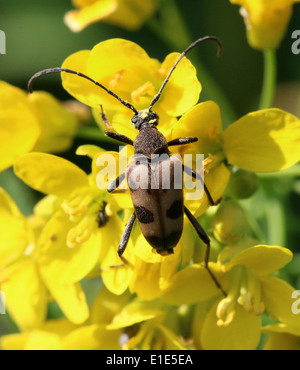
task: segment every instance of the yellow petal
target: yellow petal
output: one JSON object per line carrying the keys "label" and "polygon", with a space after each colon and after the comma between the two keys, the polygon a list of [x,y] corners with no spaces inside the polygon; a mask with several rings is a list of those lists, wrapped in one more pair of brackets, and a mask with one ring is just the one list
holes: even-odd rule
{"label": "yellow petal", "polygon": [[61,340],[61,344],[62,350],[102,350],[120,350],[119,338],[121,333],[119,330],[111,331],[106,329],[104,325],[87,325],[79,328],[73,331]]}
{"label": "yellow petal", "polygon": [[269,334],[269,335],[263,348],[265,350],[300,350],[300,343],[299,339],[300,333],[300,325],[298,330],[284,323],[279,323],[272,325],[266,326],[262,328],[262,331]]}
{"label": "yellow petal", "polygon": [[31,150],[35,144],[40,134],[40,130],[38,122],[28,103],[26,94],[21,90],[10,85],[4,82],[0,82],[0,135],[1,139],[0,156],[0,171],[11,166],[18,156]]}
{"label": "yellow petal", "polygon": [[275,333],[287,333],[291,334],[295,336],[300,336],[300,323],[299,321],[299,326],[297,327],[289,325],[285,323],[280,323],[269,325],[263,327],[262,330],[265,333],[270,333],[268,334]]}
{"label": "yellow petal", "polygon": [[162,262],[164,258],[164,257],[152,250],[154,249],[150,246],[150,245],[146,240],[141,232],[140,228],[138,225],[134,230],[132,234],[132,236],[134,243],[134,254],[139,258],[145,262],[148,263],[153,263],[153,264]]}
{"label": "yellow petal", "polygon": [[148,300],[152,300],[158,298],[160,295],[160,264],[156,263],[147,263],[136,257],[134,265],[134,271],[129,287],[131,294],[135,293],[141,298]]}
{"label": "yellow petal", "polygon": [[87,156],[91,158],[92,160],[95,156],[95,155],[105,151],[105,150],[95,145],[82,145],[78,147],[76,151],[76,155],[85,156]]}
{"label": "yellow petal", "polygon": [[155,300],[150,302],[144,301],[140,298],[136,298],[122,309],[122,310],[119,314],[115,316],[111,324],[107,325],[107,329],[112,330],[121,328],[128,327],[141,322],[150,320],[154,318],[164,316],[166,312],[163,310],[164,304],[159,300]]}
{"label": "yellow petal", "polygon": [[60,319],[56,320],[49,320],[42,325],[39,328],[26,333],[9,335],[1,338],[1,344],[3,345],[3,349],[10,350],[57,350],[61,349],[60,341],[63,337],[76,328],[76,326],[65,319]]}
{"label": "yellow petal", "polygon": [[60,346],[60,340],[59,336],[55,333],[48,332],[41,330],[36,329],[32,332],[30,332],[28,336],[24,347],[23,350],[29,351],[36,350],[57,350],[61,349]]}
{"label": "yellow petal", "polygon": [[[222,164],[209,171],[209,173],[204,176],[205,184],[211,195],[213,199],[216,203],[220,200],[223,195],[224,191],[225,191],[230,178],[230,172],[224,164]],[[205,212],[210,205],[208,198],[204,192],[203,198],[199,201],[195,201],[185,200],[185,204],[187,207],[194,215],[197,218]]]}
{"label": "yellow petal", "polygon": [[[144,49],[135,43],[122,39],[111,39],[98,44],[92,49],[87,61],[87,72],[89,76],[103,84],[107,88],[111,90],[125,100],[131,101],[131,93],[137,89],[148,81],[154,83],[154,76],[158,66],[158,62],[150,58]],[[123,106],[109,95],[105,92],[101,100],[104,109],[114,108],[118,110],[124,110]]]}
{"label": "yellow petal", "polygon": [[33,329],[40,326],[46,318],[47,308],[47,302],[48,294],[44,284],[41,279],[36,266],[32,263],[26,267],[15,272],[12,277],[1,285],[1,289],[5,292],[7,310],[20,329],[24,331]]}
{"label": "yellow petal", "polygon": [[45,92],[33,92],[35,93],[28,95],[29,103],[39,122],[41,131],[39,139],[33,149],[33,151],[40,152],[53,152],[51,153],[67,151],[72,144],[76,131],[78,123],[77,119],[63,107],[59,101],[49,94]]}
{"label": "yellow petal", "polygon": [[[118,216],[111,216],[107,224],[103,228],[99,229],[100,239],[100,256],[99,256],[101,268],[103,269],[102,274],[103,281],[107,289],[114,294],[119,295],[125,292],[128,287],[132,274],[132,266],[124,264],[118,255],[117,249],[124,231],[124,225],[121,221]],[[132,248],[131,241],[128,243],[124,256],[127,261],[131,261],[130,252]]]}
{"label": "yellow petal", "polygon": [[151,16],[156,6],[156,2],[153,0],[149,0],[146,2],[142,2],[138,0],[107,0],[81,1],[73,1],[75,7],[79,8],[79,10],[74,10],[67,13],[65,17],[65,22],[73,32],[78,32],[87,26],[95,22],[100,21],[113,24],[131,30],[136,30],[142,25],[147,18]]}
{"label": "yellow petal", "polygon": [[77,324],[82,324],[88,319],[89,315],[89,308],[87,304],[84,292],[80,284],[78,283],[67,283],[63,284],[48,278],[43,275],[43,271],[41,271],[44,280],[51,294],[54,299],[59,305],[61,309],[65,315],[72,323]]}
{"label": "yellow petal", "polygon": [[291,261],[293,255],[291,251],[285,248],[277,246],[257,245],[242,251],[234,256],[229,263],[230,266],[239,265],[243,265],[251,268],[258,272],[258,274],[263,275],[267,275],[273,273],[281,268]]}
{"label": "yellow petal", "polygon": [[30,335],[30,333],[23,333],[21,334],[11,334],[3,336],[0,337],[0,345],[1,349],[7,351],[12,350],[10,351],[20,350],[24,350],[26,345],[26,343]]}
{"label": "yellow petal", "polygon": [[246,26],[248,39],[249,43],[252,47],[261,50],[272,49],[276,49],[284,36],[287,26],[292,14],[292,4],[297,2],[300,0],[271,0],[267,1],[263,0],[229,0],[234,4],[238,4],[243,6],[241,13],[244,18]]}
{"label": "yellow petal", "polygon": [[[117,10],[117,0],[105,0],[103,1],[96,1],[90,5],[87,1],[85,7],[82,3],[79,10],[73,10],[66,13],[64,20],[68,27],[74,32],[79,32],[87,26],[95,22],[100,21],[108,17],[112,13]],[[73,4],[78,7],[79,4]]]}
{"label": "yellow petal", "polygon": [[253,350],[257,347],[260,337],[260,317],[256,316],[252,313],[247,313],[241,305],[236,304],[234,317],[230,324],[221,327],[217,325],[218,317],[217,319],[216,312],[218,301],[211,309],[206,318],[203,327],[201,335],[201,344],[205,350]]}
{"label": "yellow petal", "polygon": [[266,340],[265,344],[263,348],[265,350],[275,350],[280,351],[284,350],[293,351],[300,350],[299,337],[288,333],[271,333],[267,340]]}
{"label": "yellow petal", "polygon": [[183,350],[187,349],[180,341],[178,336],[176,336],[174,332],[167,328],[166,326],[162,325],[158,325],[158,329],[161,331],[164,336],[164,341],[165,341],[164,345],[162,349],[165,350]]}
{"label": "yellow petal", "polygon": [[[86,242],[78,244],[74,249],[67,246],[67,236],[70,229],[74,227],[74,223],[70,221],[68,216],[62,211],[58,211],[50,220],[46,225],[42,231],[37,246],[37,255],[39,266],[43,269],[43,273],[47,278],[60,283],[71,283],[80,281],[91,271],[98,261],[100,249],[99,236],[94,232]],[[96,216],[95,218],[95,228],[96,226]]]}
{"label": "yellow petal", "polygon": [[34,207],[34,214],[41,217],[46,220],[50,218],[55,212],[57,207],[61,206],[61,202],[57,199],[57,197],[53,195],[47,195],[38,202]]}
{"label": "yellow petal", "polygon": [[298,118],[279,109],[267,109],[247,114],[227,128],[223,134],[224,144],[224,151],[228,162],[248,171],[259,172],[269,172],[282,170],[296,164],[300,159],[300,122]]}
{"label": "yellow petal", "polygon": [[[222,293],[220,291],[216,286],[209,274],[201,264],[195,264],[182,270],[176,274],[171,278],[167,287],[163,291],[161,297],[165,302],[172,305],[191,304],[207,300]],[[223,289],[226,289],[227,284],[225,276],[220,271],[220,267],[214,263],[210,263],[210,269],[218,280],[222,285]]]}
{"label": "yellow petal", "polygon": [[[98,108],[102,102],[107,93],[105,92],[99,87],[92,83],[92,82],[78,76],[66,73],[61,74],[62,79],[63,87],[74,97],[81,102],[89,106]],[[62,68],[72,69],[72,70],[80,72],[87,75],[87,61],[90,54],[90,50],[82,50],[71,55],[63,62]],[[104,106],[105,110],[106,108],[105,104]]]}
{"label": "yellow petal", "polygon": [[[111,39],[98,44],[90,51],[81,51],[68,57],[63,64],[63,68],[69,68],[83,73],[102,84],[106,88],[112,91],[123,99],[130,101],[132,92],[151,78],[152,78],[157,68],[157,61],[152,60],[143,49],[133,42],[121,39]],[[91,82],[75,76],[63,72],[62,76],[64,88],[74,97],[87,105],[98,108],[101,103],[105,111],[110,109],[123,110],[127,110],[123,105],[105,91]]]}
{"label": "yellow petal", "polygon": [[122,310],[124,306],[128,304],[131,299],[131,296],[127,290],[124,294],[120,295],[116,295],[112,293],[104,287],[102,287],[99,293],[95,299],[91,308],[90,322],[93,324],[109,324],[112,320],[116,314],[117,314]]}
{"label": "yellow petal", "polygon": [[26,219],[21,213],[14,202],[4,189],[0,188],[0,266],[3,267],[12,262],[24,253],[30,242],[32,242],[29,231]]}
{"label": "yellow petal", "polygon": [[30,153],[22,156],[16,162],[14,168],[16,175],[22,179],[25,183],[34,189],[46,194],[53,194],[59,197],[68,197],[72,191],[84,186],[88,186],[88,178],[84,171],[72,163],[62,158],[53,155],[42,153]]}
{"label": "yellow petal", "polygon": [[207,101],[197,105],[191,109],[185,114],[182,117],[174,127],[172,133],[172,139],[188,136],[197,137],[198,141],[192,144],[180,147],[182,148],[181,153],[194,153],[203,154],[206,156],[210,153],[214,153],[220,149],[221,145],[217,135],[222,132],[222,123],[220,110],[217,104],[212,101]]}
{"label": "yellow petal", "polygon": [[157,6],[157,0],[150,0],[141,2],[140,0],[117,0],[118,5],[117,10],[109,15],[105,21],[108,23],[114,24],[126,29],[134,31],[139,29],[143,24],[154,12]]}
{"label": "yellow petal", "polygon": [[295,315],[293,312],[292,307],[295,301],[292,297],[292,293],[296,290],[286,282],[278,278],[271,276],[265,276],[261,278],[262,300],[265,304],[267,313],[274,319],[278,320],[287,324],[293,327],[299,328],[299,315]]}
{"label": "yellow petal", "polygon": [[[169,81],[166,86],[160,99],[160,105],[164,111],[165,111],[170,115],[175,117],[180,116],[197,103],[198,101],[201,90],[201,85],[197,78],[196,69],[187,58],[183,58],[180,62],[171,76]],[[166,72],[167,75],[177,60],[180,54],[176,53],[170,53],[162,63],[161,70]]]}

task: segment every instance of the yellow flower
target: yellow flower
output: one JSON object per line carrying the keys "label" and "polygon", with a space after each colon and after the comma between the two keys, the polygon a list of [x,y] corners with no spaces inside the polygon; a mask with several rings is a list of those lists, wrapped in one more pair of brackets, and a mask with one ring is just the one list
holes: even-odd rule
{"label": "yellow flower", "polygon": [[[113,198],[104,190],[100,190],[87,174],[74,164],[66,160],[52,155],[40,153],[30,153],[24,155],[17,160],[14,167],[16,173],[26,184],[43,193],[55,196],[57,205],[53,210],[50,218],[41,233],[37,243],[39,269],[55,299],[60,298],[60,304],[70,320],[77,323],[76,318],[73,314],[72,303],[65,299],[63,290],[55,294],[54,290],[57,283],[62,284],[76,284],[85,277],[97,266],[100,274],[100,267],[104,269],[103,274],[103,281],[109,289],[116,294],[120,294],[125,291],[128,286],[131,271],[129,266],[111,269],[106,268],[122,263],[117,254],[117,250],[124,228],[124,224],[117,214],[118,208],[114,205]],[[80,153],[91,151],[104,152],[99,148],[88,147],[80,148]],[[125,254],[126,258],[130,254],[130,243]]]}
{"label": "yellow flower", "polygon": [[71,147],[78,125],[78,120],[75,115],[70,113],[61,103],[50,94],[42,91],[37,91],[27,96],[31,108],[38,120],[40,129],[40,135],[32,151],[50,152],[53,153],[62,152],[67,150]]}
{"label": "yellow flower", "polygon": [[106,325],[110,323],[115,314],[119,312],[128,301],[130,297],[126,294],[119,296],[113,295],[103,288],[96,298],[91,310],[91,318],[83,325],[76,325],[65,319],[49,320],[38,328],[25,333],[8,335],[1,337],[0,342],[2,350],[116,350],[121,349],[119,342],[122,330],[107,330]]}
{"label": "yellow flower", "polygon": [[[121,39],[113,39],[98,43],[91,51],[85,50],[77,52],[66,59],[62,67],[74,70],[82,73],[97,81],[131,104],[138,110],[148,108],[154,96],[158,91],[165,78],[178,57],[179,53],[172,53],[167,56],[163,63],[149,57],[145,51],[135,43]],[[159,129],[165,134],[169,132],[177,117],[192,107],[198,101],[201,87],[196,75],[196,71],[188,59],[184,58],[179,64],[171,77],[155,107],[156,112],[160,118]],[[120,132],[127,135],[133,113],[105,91],[92,83],[74,75],[62,73],[63,86],[70,94],[83,103],[96,109],[102,104],[105,111],[111,110],[121,114],[117,122],[123,122],[123,131],[120,126]]]}
{"label": "yellow flower", "polygon": [[4,82],[0,82],[0,134],[1,138],[0,161],[0,170],[10,167],[18,156],[33,150],[39,150],[49,152],[54,152],[63,151],[69,148],[72,142],[77,126],[77,121],[74,116],[67,112],[56,99],[49,94],[44,92],[36,92],[32,95],[28,95],[20,89],[12,86]]}
{"label": "yellow flower", "polygon": [[26,95],[21,90],[10,85],[4,82],[0,82],[0,134],[1,138],[0,157],[0,170],[10,167],[17,156],[31,150],[39,137],[40,131],[39,125],[36,118],[29,107]]}
{"label": "yellow flower", "polygon": [[144,301],[139,298],[135,298],[121,310],[121,312],[115,316],[110,324],[105,327],[109,330],[113,330],[122,329],[124,334],[122,339],[124,341],[122,349],[160,350],[180,350],[187,349],[183,344],[178,336],[170,329],[164,323],[168,314],[170,315],[171,309],[160,300],[154,300],[150,302]]}
{"label": "yellow flower", "polygon": [[[89,312],[84,293],[78,281],[66,281],[55,279],[47,273],[47,264],[45,268],[43,262],[47,260],[47,256],[42,254],[43,251],[40,246],[40,240],[48,230],[45,215],[32,215],[28,219],[24,218],[10,197],[2,190],[1,193],[0,210],[2,230],[0,243],[1,253],[0,280],[1,288],[5,292],[8,311],[20,329],[24,331],[38,327],[42,324],[46,317],[48,300],[50,296],[55,299],[65,314],[73,323],[80,324],[88,318]],[[46,209],[53,206],[53,200],[42,207],[38,204],[37,208]],[[55,245],[53,238],[55,234],[53,232],[49,237],[53,242],[52,246]]]}
{"label": "yellow flower", "polygon": [[100,21],[117,25],[126,29],[133,30],[140,28],[143,24],[154,12],[156,8],[156,0],[138,1],[140,0],[72,0],[73,5],[78,10],[73,10],[66,13],[64,21],[73,32],[78,32],[93,23]]}
{"label": "yellow flower", "polygon": [[298,319],[291,310],[293,288],[282,280],[270,275],[288,263],[292,257],[292,253],[288,250],[279,246],[256,245],[250,240],[244,240],[230,247],[226,247],[219,255],[217,264],[211,262],[210,267],[228,295],[220,298],[220,293],[214,285],[208,274],[200,264],[193,265],[179,272],[172,277],[162,293],[161,298],[168,303],[177,305],[186,304],[193,304],[199,302],[198,313],[201,317],[194,321],[195,344],[200,348],[209,349],[256,349],[260,336],[261,314],[266,311],[271,317],[294,327],[299,327]]}
{"label": "yellow flower", "polygon": [[262,332],[269,334],[269,336],[263,348],[265,350],[300,350],[300,326],[297,328],[291,326],[283,323],[274,324],[263,327]]}
{"label": "yellow flower", "polygon": [[[209,189],[210,177],[215,178],[211,185],[213,199],[218,199],[222,194],[229,180],[229,172],[225,165],[234,165],[245,170],[255,172],[271,172],[283,170],[297,163],[300,159],[300,119],[280,109],[266,109],[247,114],[222,131],[222,123],[220,110],[217,104],[212,101],[208,101],[197,105],[184,114],[173,128],[172,137],[191,136],[198,136],[198,141],[187,146],[179,147],[179,152],[182,156],[186,153],[203,153],[205,157],[204,166],[205,180]],[[205,209],[206,205],[203,201],[195,214],[199,216]]]}
{"label": "yellow flower", "polygon": [[35,233],[38,232],[43,222],[35,218],[26,219],[21,213],[9,195],[0,187],[0,289],[5,293],[7,310],[15,322],[21,330],[28,330],[40,326],[46,318],[48,295],[46,288],[39,273],[33,254],[36,240]]}
{"label": "yellow flower", "polygon": [[233,4],[241,5],[241,14],[244,18],[246,26],[248,41],[253,48],[262,50],[279,48],[278,47],[281,41],[284,36],[292,14],[292,7],[294,3],[299,2],[299,0],[229,0]]}

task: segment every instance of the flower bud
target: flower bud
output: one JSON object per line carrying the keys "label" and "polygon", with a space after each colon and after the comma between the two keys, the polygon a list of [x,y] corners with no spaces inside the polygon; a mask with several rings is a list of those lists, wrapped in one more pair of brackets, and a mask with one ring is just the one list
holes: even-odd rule
{"label": "flower bud", "polygon": [[213,231],[215,236],[218,241],[225,244],[229,244],[237,241],[243,237],[245,233],[247,225],[247,220],[244,212],[242,208],[236,203],[228,200],[223,202],[220,206],[215,215],[213,221]]}
{"label": "flower bud", "polygon": [[228,186],[229,191],[233,196],[237,198],[242,199],[250,198],[257,190],[259,186],[259,181],[257,175],[254,173],[239,169],[239,170],[232,175]]}
{"label": "flower bud", "polygon": [[260,0],[230,0],[231,3],[240,5],[241,7],[240,13],[243,16],[246,27],[248,41],[251,47],[260,50],[274,49],[278,48],[280,43],[284,36],[292,14],[292,5],[300,0],[274,0],[270,1]]}

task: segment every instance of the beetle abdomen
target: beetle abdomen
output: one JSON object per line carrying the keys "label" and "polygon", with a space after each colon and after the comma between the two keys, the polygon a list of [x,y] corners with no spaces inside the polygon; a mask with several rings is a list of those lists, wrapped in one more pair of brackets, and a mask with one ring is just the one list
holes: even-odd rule
{"label": "beetle abdomen", "polygon": [[178,243],[182,234],[183,224],[183,193],[181,183],[178,179],[178,175],[182,178],[182,165],[180,160],[175,157],[166,156],[165,159],[153,162],[144,161],[130,164],[127,170],[127,178],[136,215],[143,234],[148,242],[159,254],[164,255],[173,253],[173,249]]}

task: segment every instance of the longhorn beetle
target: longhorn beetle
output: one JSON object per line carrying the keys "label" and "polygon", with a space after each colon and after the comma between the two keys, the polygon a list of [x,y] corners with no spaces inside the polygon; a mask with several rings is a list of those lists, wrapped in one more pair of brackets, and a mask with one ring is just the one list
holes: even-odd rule
{"label": "longhorn beetle", "polygon": [[[181,54],[167,75],[158,92],[154,97],[148,109],[138,111],[128,102],[122,99],[97,81],[79,72],[63,68],[50,68],[37,73],[28,81],[28,88],[31,93],[34,80],[43,75],[58,72],[73,74],[86,79],[103,89],[115,98],[122,104],[134,112],[134,116],[131,120],[133,127],[139,131],[134,141],[124,135],[112,131],[101,105],[101,115],[106,128],[105,135],[115,140],[134,147],[135,161],[130,164],[125,172],[121,174],[108,186],[107,191],[111,193],[118,188],[122,181],[127,178],[134,208],[134,212],[127,223],[118,248],[120,258],[126,249],[134,223],[137,218],[143,234],[150,245],[160,254],[164,256],[173,253],[173,249],[178,243],[181,237],[183,229],[183,218],[185,214],[193,226],[199,237],[206,245],[206,251],[204,261],[204,266],[219,289],[227,296],[208,266],[210,251],[210,239],[204,230],[189,210],[184,206],[183,197],[183,188],[175,189],[174,184],[171,179],[170,189],[166,191],[162,186],[162,180],[160,176],[164,160],[153,170],[151,166],[151,155],[164,154],[170,168],[170,174],[174,174],[176,163],[180,159],[171,157],[168,147],[189,144],[197,141],[198,137],[181,137],[167,142],[165,137],[157,129],[159,117],[152,109],[154,105],[159,99],[174,70],[182,58],[197,45],[205,41],[212,40],[218,44],[218,57],[223,49],[221,43],[216,37],[206,36],[195,41]],[[147,171],[148,179],[153,178],[159,185],[157,189],[133,188],[129,182],[129,177],[134,172],[135,178],[142,175]],[[201,181],[211,206],[215,204],[200,174],[180,162],[181,169],[197,180]],[[140,159],[146,157],[146,162]]]}

